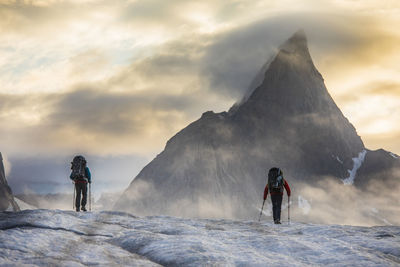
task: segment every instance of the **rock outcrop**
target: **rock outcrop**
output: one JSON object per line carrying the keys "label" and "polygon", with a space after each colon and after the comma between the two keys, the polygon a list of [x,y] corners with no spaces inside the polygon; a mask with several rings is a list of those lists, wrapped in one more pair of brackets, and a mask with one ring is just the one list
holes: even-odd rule
{"label": "rock outcrop", "polygon": [[5,171],[3,163],[3,158],[1,152],[0,153],[0,211],[10,210],[11,209],[15,211],[19,211],[20,210],[17,203],[15,201],[13,197],[11,189],[8,185],[5,175]]}

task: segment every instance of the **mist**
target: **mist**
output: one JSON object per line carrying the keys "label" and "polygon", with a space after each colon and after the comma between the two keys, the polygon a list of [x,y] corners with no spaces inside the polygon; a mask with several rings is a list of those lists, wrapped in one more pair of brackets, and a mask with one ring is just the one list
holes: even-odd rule
{"label": "mist", "polygon": [[[291,201],[292,202],[293,220],[311,223],[351,225],[367,226],[380,225],[400,225],[400,204],[398,194],[400,187],[400,179],[387,181],[381,178],[378,174],[376,178],[367,185],[366,189],[363,190],[351,185],[345,185],[340,181],[329,178],[325,178],[314,185],[301,185],[297,188],[293,188],[294,194]],[[397,178],[400,171],[397,170]]]}
{"label": "mist", "polygon": [[[325,177],[313,185],[297,183],[286,178],[291,187],[292,193],[290,200],[290,213],[291,221],[318,224],[332,224],[362,226],[391,225],[400,225],[400,206],[398,194],[400,187],[400,181],[382,182],[379,178],[369,183],[365,191],[352,185],[345,185],[340,179],[329,177]],[[185,197],[175,200],[160,202],[156,205],[138,205],[148,195],[156,196],[159,192],[149,183],[144,181],[140,181],[129,191],[129,200],[123,210],[129,210],[140,216],[153,215],[170,215],[191,218],[220,218],[250,220],[258,220],[262,203],[263,187],[258,191],[251,203],[244,203],[234,196],[235,192],[221,192],[218,196],[206,193],[196,194],[196,197]],[[272,207],[269,194],[263,209],[262,221],[272,221]],[[284,191],[281,217],[282,223],[287,223],[288,215],[288,197]],[[241,213],[237,211],[238,207],[242,208]],[[122,210],[120,206],[117,210]]]}

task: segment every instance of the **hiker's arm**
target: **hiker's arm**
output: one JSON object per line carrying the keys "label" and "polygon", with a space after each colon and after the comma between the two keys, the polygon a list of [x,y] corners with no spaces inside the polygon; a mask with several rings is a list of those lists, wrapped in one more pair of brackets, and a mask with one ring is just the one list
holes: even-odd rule
{"label": "hiker's arm", "polygon": [[267,198],[268,192],[268,184],[267,184],[264,191],[264,195],[263,199],[265,200]]}
{"label": "hiker's arm", "polygon": [[87,178],[89,183],[91,183],[91,175],[90,171],[88,167],[86,167],[86,178]]}
{"label": "hiker's arm", "polygon": [[287,182],[286,181],[285,179],[284,181],[284,186],[287,192],[287,194],[290,198],[291,192],[291,190]]}

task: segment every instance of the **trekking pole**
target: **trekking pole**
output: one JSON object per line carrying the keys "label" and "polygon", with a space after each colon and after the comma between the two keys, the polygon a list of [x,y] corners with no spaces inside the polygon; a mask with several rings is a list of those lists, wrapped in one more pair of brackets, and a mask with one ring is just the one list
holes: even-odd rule
{"label": "trekking pole", "polygon": [[73,210],[75,210],[75,204],[76,192],[76,188],[74,182],[73,183],[74,190],[73,199]]}
{"label": "trekking pole", "polygon": [[263,208],[265,201],[265,199],[264,199],[260,213],[258,221],[260,221],[262,214]]}
{"label": "trekking pole", "polygon": [[89,183],[89,211],[91,211],[91,183]]}
{"label": "trekking pole", "polygon": [[290,224],[290,196],[288,196],[288,224]]}

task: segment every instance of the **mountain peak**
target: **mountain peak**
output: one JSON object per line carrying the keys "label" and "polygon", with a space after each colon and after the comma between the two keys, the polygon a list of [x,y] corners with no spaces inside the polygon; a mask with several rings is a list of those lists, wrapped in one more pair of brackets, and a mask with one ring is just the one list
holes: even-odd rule
{"label": "mountain peak", "polygon": [[[338,108],[325,86],[322,76],[315,67],[307,47],[307,41],[304,31],[300,30],[295,33],[283,44],[275,57],[261,71],[263,78],[246,100],[230,109],[229,114],[208,112],[170,139],[162,152],[138,174],[124,194],[116,204],[117,209],[133,210],[143,215],[158,213],[173,214],[177,212],[182,216],[214,216],[213,209],[210,214],[208,207],[222,207],[215,214],[240,218],[251,216],[251,209],[258,200],[256,193],[265,186],[265,172],[272,166],[278,165],[295,182],[301,183],[318,181],[324,177],[336,177],[338,180],[347,177],[354,166],[354,158],[365,148],[355,129]],[[149,188],[145,194],[143,188]],[[179,208],[184,206],[188,209]]]}
{"label": "mountain peak", "polygon": [[307,38],[304,30],[301,29],[296,32],[284,43],[280,46],[280,51],[281,51],[289,53],[294,53],[303,51],[307,53],[308,53]]}
{"label": "mountain peak", "polygon": [[302,29],[300,29],[296,31],[290,38],[290,39],[295,38],[302,39],[306,40],[307,38],[306,39],[306,34],[304,30]]}
{"label": "mountain peak", "polygon": [[307,40],[304,30],[298,30],[279,47],[279,51],[264,72],[264,76],[262,82],[248,94],[248,97],[233,109],[239,111],[240,109],[249,110],[257,109],[259,113],[268,114],[270,113],[271,106],[286,107],[279,113],[280,119],[285,114],[290,117],[296,114],[305,114],[318,112],[322,111],[326,114],[331,112],[332,110],[339,111],[333,100],[330,96],[323,82],[323,78],[314,65],[308,49]]}
{"label": "mountain peak", "polygon": [[277,62],[285,62],[289,64],[302,64],[304,69],[304,63],[312,63],[307,65],[321,78],[322,77],[315,68],[312,61],[308,48],[306,35],[304,29],[299,29],[288,39],[284,43],[279,46],[279,52],[268,60],[259,71],[250,84],[250,85],[242,99],[233,105],[229,111],[231,114],[237,110],[241,105],[247,101],[258,87],[260,87],[265,79],[265,75],[272,65],[276,65]]}

